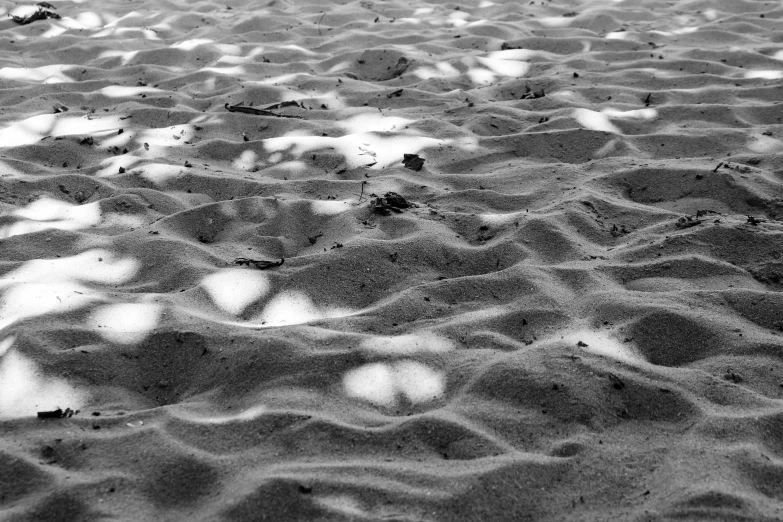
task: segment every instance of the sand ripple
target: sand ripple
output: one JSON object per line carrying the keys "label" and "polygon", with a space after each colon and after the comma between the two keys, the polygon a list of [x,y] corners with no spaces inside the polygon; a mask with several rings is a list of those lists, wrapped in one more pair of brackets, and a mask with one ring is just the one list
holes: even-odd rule
{"label": "sand ripple", "polygon": [[[42,8],[59,14],[21,26],[6,16],[0,24],[0,496],[0,519],[49,520],[779,520],[782,516],[783,340],[783,142],[780,134],[781,6],[752,0],[689,1],[423,2],[125,2],[71,3]],[[0,15],[29,16],[40,8],[6,3]],[[62,418],[39,419],[36,412],[68,409]]]}

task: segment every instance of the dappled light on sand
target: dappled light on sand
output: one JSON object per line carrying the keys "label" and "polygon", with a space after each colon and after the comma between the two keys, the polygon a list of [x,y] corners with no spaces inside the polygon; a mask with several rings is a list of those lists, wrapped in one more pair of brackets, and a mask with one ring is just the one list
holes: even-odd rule
{"label": "dappled light on sand", "polygon": [[131,280],[141,268],[141,263],[133,257],[121,257],[105,249],[92,249],[73,256],[53,259],[37,259],[26,262],[22,266],[3,275],[0,279],[0,285],[25,282],[56,282],[70,280],[108,284],[118,284]]}
{"label": "dappled light on sand", "polygon": [[264,148],[268,153],[285,152],[298,158],[309,152],[327,149],[331,149],[340,153],[349,168],[354,168],[362,166],[378,170],[401,162],[405,154],[419,153],[428,148],[449,144],[450,140],[440,140],[422,136],[383,136],[368,132],[348,135],[336,138],[316,136],[298,136],[294,135],[268,139],[264,140]]}
{"label": "dappled light on sand", "polygon": [[84,284],[87,283],[116,284],[125,282],[133,278],[141,266],[134,258],[121,258],[105,250],[95,249],[70,257],[55,259],[38,259],[29,261],[18,268],[0,276],[0,330],[18,321],[48,314],[61,314],[81,309],[104,298],[100,292]]}
{"label": "dappled light on sand", "polygon": [[46,138],[85,134],[116,130],[121,126],[119,115],[101,115],[93,118],[70,116],[64,113],[56,114],[42,114],[25,119],[0,130],[0,147],[15,147],[35,144]]}
{"label": "dappled light on sand", "polygon": [[49,411],[67,407],[74,410],[82,407],[88,397],[86,393],[78,390],[63,379],[49,376],[45,373],[31,360],[9,345],[13,345],[14,337],[9,337],[0,342],[0,365],[0,419],[5,419],[19,417],[35,417],[38,411]]}
{"label": "dappled light on sand", "polygon": [[45,197],[31,203],[27,206],[10,214],[24,220],[0,227],[0,237],[5,238],[49,229],[66,230],[78,230],[99,224],[101,220],[100,206],[98,202],[79,206],[66,202]]}
{"label": "dappled light on sand", "polygon": [[455,349],[455,345],[449,338],[430,332],[425,332],[401,335],[397,336],[376,336],[368,338],[362,341],[362,347],[368,351],[382,354],[397,355],[408,355],[416,353],[428,352],[437,353],[449,351]]}
{"label": "dappled light on sand", "polygon": [[5,284],[2,289],[2,300],[0,304],[0,330],[25,319],[51,314],[62,314],[80,309],[102,298],[100,294],[83,285],[72,282],[54,282],[52,283],[17,283]]}
{"label": "dappled light on sand", "polygon": [[254,318],[253,322],[268,326],[277,326],[301,324],[328,318],[334,318],[353,314],[354,311],[346,308],[324,307],[317,306],[305,292],[286,290],[275,295],[267,302],[261,314]]}
{"label": "dappled light on sand", "polygon": [[603,331],[597,330],[584,329],[571,332],[562,337],[562,342],[570,346],[576,346],[587,352],[598,355],[614,359],[631,364],[645,364],[646,362],[643,356],[635,351],[632,344],[622,342],[615,337]]}
{"label": "dappled light on sand", "polygon": [[157,325],[163,309],[160,305],[145,303],[120,303],[100,306],[92,310],[87,324],[105,340],[120,344],[135,344],[141,342],[154,330]]}
{"label": "dappled light on sand", "polygon": [[397,520],[416,521],[535,520],[548,521],[779,520],[783,415],[783,116],[780,94],[783,77],[783,1],[600,0],[431,2],[253,0],[227,2],[33,2],[0,5],[0,476],[0,519],[36,520]]}
{"label": "dappled light on sand", "polygon": [[268,278],[265,274],[236,268],[237,269],[226,269],[212,273],[204,278],[201,283],[216,305],[224,311],[238,316],[252,303],[266,296],[270,289],[270,284]]}
{"label": "dappled light on sand", "polygon": [[412,360],[403,360],[392,363],[371,363],[347,372],[343,380],[345,391],[348,396],[358,398],[380,406],[393,406],[400,396],[415,404],[423,403],[435,400],[441,397],[445,390],[445,378],[441,373],[432,369],[426,365]]}
{"label": "dappled light on sand", "polygon": [[18,80],[32,82],[39,82],[48,84],[55,83],[70,83],[75,81],[72,76],[65,74],[79,67],[76,65],[60,64],[30,68],[26,68],[6,67],[0,68],[0,79],[7,80]]}

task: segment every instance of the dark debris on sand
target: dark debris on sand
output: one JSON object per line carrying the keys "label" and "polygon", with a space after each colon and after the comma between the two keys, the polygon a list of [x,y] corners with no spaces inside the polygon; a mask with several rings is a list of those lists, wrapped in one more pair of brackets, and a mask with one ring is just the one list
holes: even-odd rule
{"label": "dark debris on sand", "polygon": [[56,9],[52,5],[46,2],[35,4],[39,6],[35,12],[27,16],[17,16],[9,14],[13,21],[21,25],[26,25],[39,20],[45,20],[49,18],[57,19],[61,19],[60,15],[47,9]]}
{"label": "dark debris on sand", "polygon": [[253,260],[255,259],[245,258],[241,257],[234,260],[234,264],[242,266],[242,265],[250,267],[251,265],[257,269],[264,270],[280,266],[284,264],[284,257],[279,261]]}
{"label": "dark debris on sand", "polygon": [[422,169],[425,159],[421,158],[416,154],[404,154],[404,158],[402,162],[406,168],[416,171],[420,171]]}
{"label": "dark debris on sand", "polygon": [[388,192],[382,197],[377,197],[371,200],[370,207],[375,214],[388,215],[392,212],[400,213],[404,209],[414,206],[406,200],[403,196],[395,192]]}

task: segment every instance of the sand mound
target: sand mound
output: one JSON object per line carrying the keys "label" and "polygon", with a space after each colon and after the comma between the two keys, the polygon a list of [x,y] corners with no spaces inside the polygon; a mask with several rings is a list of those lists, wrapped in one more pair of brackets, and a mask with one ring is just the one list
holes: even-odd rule
{"label": "sand mound", "polygon": [[0,518],[11,521],[72,520],[778,520],[782,518],[783,420],[783,170],[781,6],[762,1],[465,2],[255,2],[111,2],[0,6],[0,130]]}

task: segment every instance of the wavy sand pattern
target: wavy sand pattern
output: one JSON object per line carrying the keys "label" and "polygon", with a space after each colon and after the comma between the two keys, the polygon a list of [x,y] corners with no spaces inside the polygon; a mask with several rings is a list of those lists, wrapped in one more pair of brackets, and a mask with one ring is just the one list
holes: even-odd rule
{"label": "wavy sand pattern", "polygon": [[[0,518],[4,520],[396,520],[400,521],[573,520],[783,520],[783,140],[781,1],[690,1],[596,0],[435,2],[351,1],[107,2],[70,1],[45,8],[4,2],[0,13],[24,17],[43,9],[59,15],[23,25],[4,15],[0,24]],[[79,411],[59,418],[36,418],[57,409]]]}

